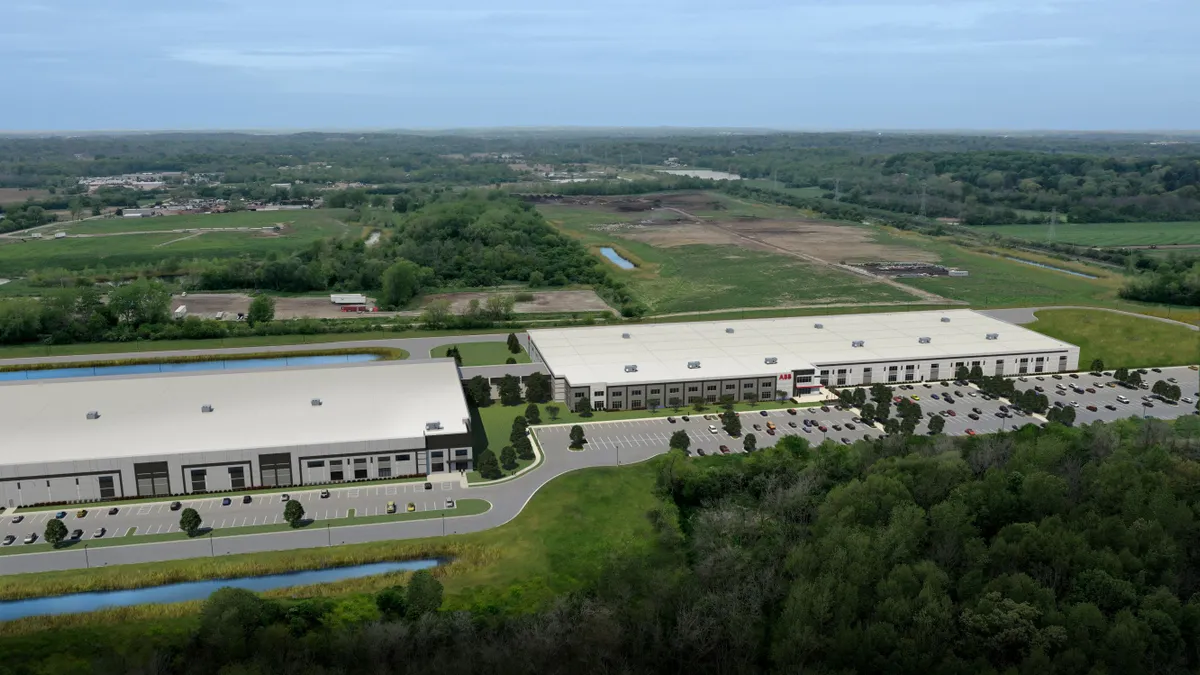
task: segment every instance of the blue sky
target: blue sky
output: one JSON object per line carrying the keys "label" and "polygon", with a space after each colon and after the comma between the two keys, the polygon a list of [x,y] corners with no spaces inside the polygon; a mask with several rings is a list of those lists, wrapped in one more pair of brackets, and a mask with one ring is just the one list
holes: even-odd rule
{"label": "blue sky", "polygon": [[1200,111],[1200,0],[588,0],[335,0],[201,0],[154,2],[126,0],[0,0],[0,130],[174,129],[433,128],[496,126],[756,126],[795,129],[1196,129]]}

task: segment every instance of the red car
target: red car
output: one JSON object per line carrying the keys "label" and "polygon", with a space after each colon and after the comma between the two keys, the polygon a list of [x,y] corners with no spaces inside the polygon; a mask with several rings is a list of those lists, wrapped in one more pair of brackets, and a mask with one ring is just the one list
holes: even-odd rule
{"label": "red car", "polygon": [[902,398],[902,397],[897,396],[893,398],[893,402],[898,404],[899,403],[901,402]]}
{"label": "red car", "polygon": [[970,436],[972,436],[976,435],[976,432],[972,429],[968,428],[967,430],[966,428],[966,434]]}
{"label": "red car", "polygon": [[1089,405],[1085,408],[1089,411],[1093,412],[1097,412],[1097,407],[1093,405]]}
{"label": "red car", "polygon": [[944,414],[954,417],[956,417],[956,412],[953,410],[948,410],[944,412],[946,413]]}
{"label": "red car", "polygon": [[818,429],[823,432],[827,432],[828,431],[827,427],[824,426],[819,424]]}
{"label": "red car", "polygon": [[719,447],[719,451],[723,454],[728,454],[729,450],[728,446],[724,445],[720,445]]}

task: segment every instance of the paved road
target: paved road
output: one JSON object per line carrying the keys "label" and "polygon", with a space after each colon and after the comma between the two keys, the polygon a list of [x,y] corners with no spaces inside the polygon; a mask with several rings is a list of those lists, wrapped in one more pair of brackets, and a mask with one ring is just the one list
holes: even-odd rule
{"label": "paved road", "polygon": [[980,310],[981,313],[1006,322],[1018,325],[1023,325],[1035,322],[1038,320],[1034,313],[1044,310],[1075,309],[1103,311],[1162,322],[1185,327],[1195,331],[1200,331],[1200,327],[1195,325],[1167,318],[1153,316],[1120,310],[1097,307],[1079,306],[1047,306],[1043,307],[984,310]]}

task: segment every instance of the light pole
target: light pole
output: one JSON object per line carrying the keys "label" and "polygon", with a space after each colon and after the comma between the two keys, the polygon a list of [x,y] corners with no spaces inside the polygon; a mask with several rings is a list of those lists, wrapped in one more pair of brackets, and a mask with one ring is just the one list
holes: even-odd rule
{"label": "light pole", "polygon": [[90,569],[90,561],[88,555],[88,545],[84,543],[83,549],[85,556],[85,566]]}
{"label": "light pole", "polygon": [[215,558],[215,551],[212,538],[212,531],[210,528],[209,536],[208,538],[210,542],[210,556]]}
{"label": "light pole", "polygon": [[445,515],[444,511],[441,515],[442,534],[443,538],[445,535]]}
{"label": "light pole", "polygon": [[620,464],[619,457],[619,453],[620,447],[618,443],[615,447],[616,451],[616,465],[619,466]]}
{"label": "light pole", "polygon": [[327,527],[326,525],[327,533],[327,546],[331,547],[331,536],[330,525],[327,521]]}

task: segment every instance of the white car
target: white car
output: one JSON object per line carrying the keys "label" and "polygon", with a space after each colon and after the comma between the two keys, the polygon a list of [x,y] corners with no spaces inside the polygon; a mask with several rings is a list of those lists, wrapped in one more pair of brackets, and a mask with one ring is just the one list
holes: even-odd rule
{"label": "white car", "polygon": [[709,425],[708,428],[709,433],[716,434],[718,433],[718,429],[719,428],[714,425]]}
{"label": "white car", "polygon": [[1179,400],[1184,403],[1189,404],[1195,403],[1193,399],[1189,397],[1183,397]]}
{"label": "white car", "polygon": [[1072,407],[1078,408],[1080,405],[1077,401],[1072,401],[1071,404]]}

